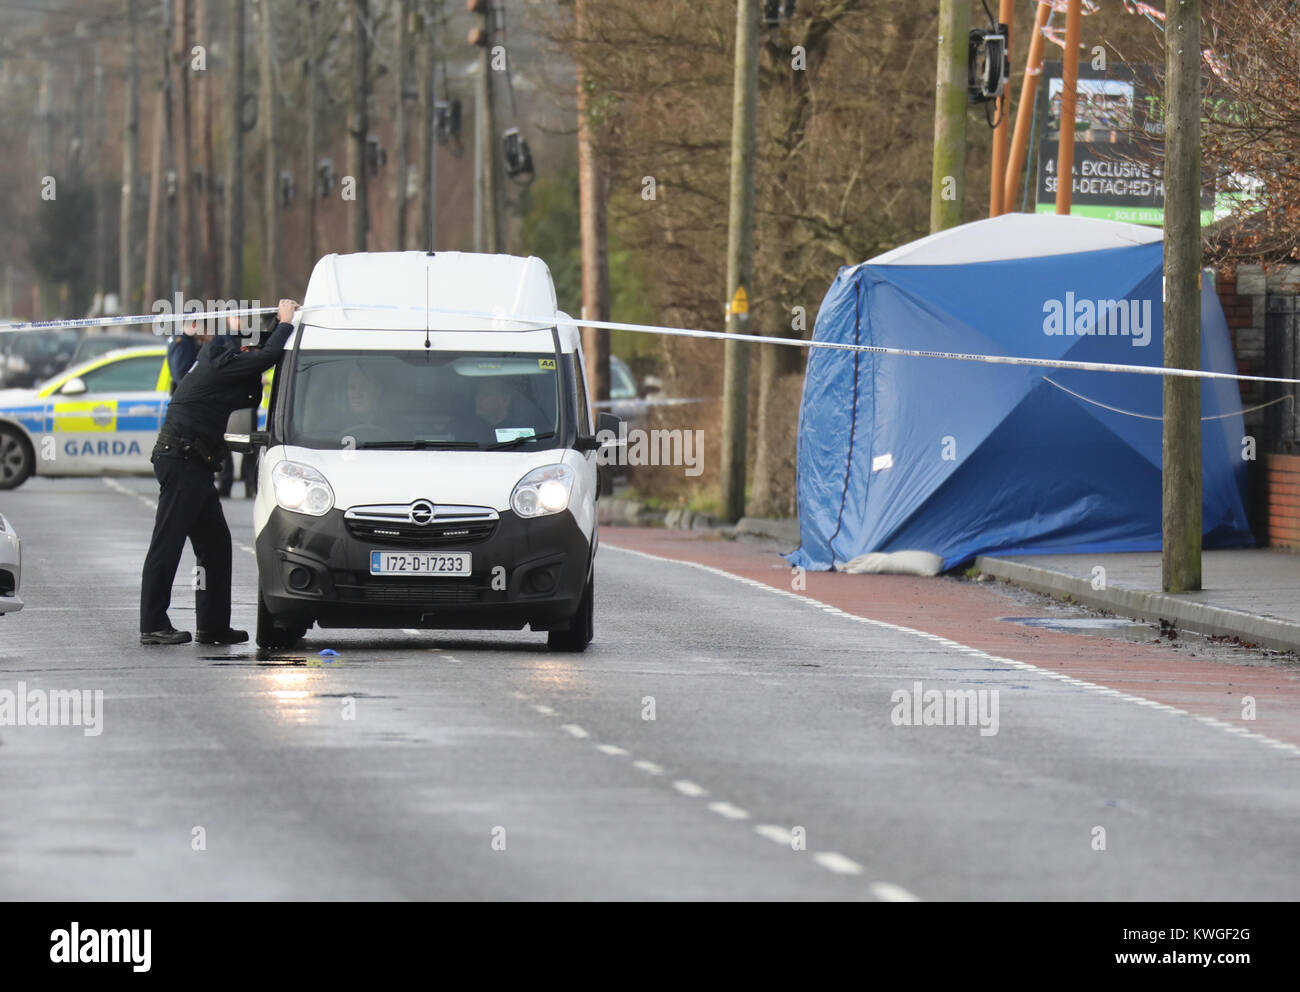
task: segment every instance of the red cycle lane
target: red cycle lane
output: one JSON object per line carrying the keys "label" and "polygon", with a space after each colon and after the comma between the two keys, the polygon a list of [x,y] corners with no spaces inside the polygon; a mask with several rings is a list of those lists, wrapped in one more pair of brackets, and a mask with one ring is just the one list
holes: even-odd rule
{"label": "red cycle lane", "polygon": [[[1053,631],[1005,622],[1007,616],[1049,616],[1046,612],[1014,602],[983,586],[951,579],[813,572],[802,573],[800,590],[790,567],[775,551],[754,543],[721,539],[707,532],[608,527],[602,530],[601,543],[675,560],[699,563],[831,605],[848,613],[929,632],[981,650],[1213,718],[1300,747],[1300,670],[1282,661],[1244,664],[1190,657],[1162,643],[1140,644],[1098,636]],[[1243,719],[1244,696],[1254,699],[1255,719]]]}

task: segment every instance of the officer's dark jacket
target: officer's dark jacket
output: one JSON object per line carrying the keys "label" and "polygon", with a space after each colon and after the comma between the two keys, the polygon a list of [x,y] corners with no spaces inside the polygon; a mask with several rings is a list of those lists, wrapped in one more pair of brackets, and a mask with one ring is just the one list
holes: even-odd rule
{"label": "officer's dark jacket", "polygon": [[292,323],[279,323],[260,350],[241,351],[242,340],[236,336],[219,335],[200,350],[195,368],[186,375],[170,400],[164,426],[183,438],[201,438],[212,450],[224,449],[224,434],[232,411],[259,406],[262,391],[261,375],[277,362],[293,329]]}
{"label": "officer's dark jacket", "polygon": [[200,349],[197,341],[193,335],[182,334],[172,339],[168,344],[166,356],[171,378],[171,392],[174,394],[180,383],[193,365]]}

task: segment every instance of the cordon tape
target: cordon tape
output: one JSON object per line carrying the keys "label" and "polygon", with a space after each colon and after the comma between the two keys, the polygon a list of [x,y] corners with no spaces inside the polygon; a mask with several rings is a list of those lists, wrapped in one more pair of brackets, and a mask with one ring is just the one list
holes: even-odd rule
{"label": "cordon tape", "polygon": [[[1156,366],[934,351],[823,341],[645,324],[604,321],[567,317],[558,323],[592,328],[716,340],[732,340],[812,349],[816,348],[883,355],[1029,367],[1153,375],[1186,378],[1300,385],[1300,379]],[[169,322],[210,320],[275,313],[276,306],[187,313],[170,313],[9,323],[0,325],[0,331],[122,326],[142,324],[162,325]],[[300,307],[299,314],[322,310],[351,310],[393,312],[417,312],[499,323],[535,325],[520,331],[557,325],[556,317],[458,310],[435,307],[411,307],[370,304],[335,304]]]}

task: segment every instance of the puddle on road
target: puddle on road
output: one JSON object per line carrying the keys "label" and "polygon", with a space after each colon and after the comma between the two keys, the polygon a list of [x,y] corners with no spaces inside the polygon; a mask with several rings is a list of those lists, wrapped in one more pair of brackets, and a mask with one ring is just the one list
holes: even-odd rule
{"label": "puddle on road", "polygon": [[1063,616],[1059,617],[1000,617],[1001,621],[1064,632],[1121,630],[1137,628],[1147,629],[1148,625],[1124,618],[1077,616]]}
{"label": "puddle on road", "polygon": [[213,667],[258,667],[263,668],[286,667],[310,667],[314,668],[345,667],[346,663],[341,656],[332,656],[323,658],[316,656],[308,657],[279,655],[269,652],[259,651],[252,654],[235,654],[208,656],[199,656],[201,660],[206,660],[214,663]]}

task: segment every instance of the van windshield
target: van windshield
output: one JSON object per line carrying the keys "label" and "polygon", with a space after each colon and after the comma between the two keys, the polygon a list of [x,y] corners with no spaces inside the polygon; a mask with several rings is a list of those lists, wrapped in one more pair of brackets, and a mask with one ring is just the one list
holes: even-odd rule
{"label": "van windshield", "polygon": [[348,350],[299,350],[289,400],[286,443],[315,449],[440,449],[546,448],[558,445],[559,383],[555,358],[539,353]]}

